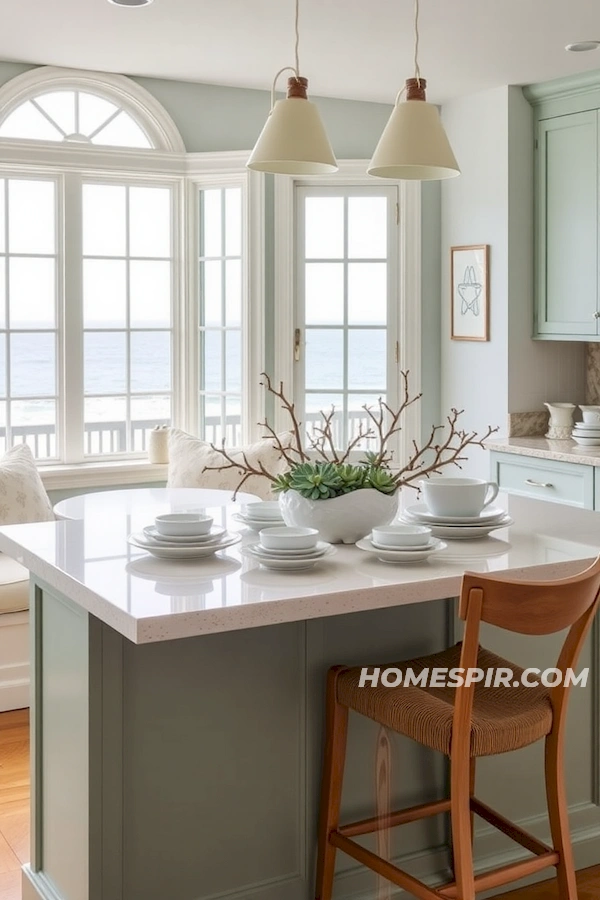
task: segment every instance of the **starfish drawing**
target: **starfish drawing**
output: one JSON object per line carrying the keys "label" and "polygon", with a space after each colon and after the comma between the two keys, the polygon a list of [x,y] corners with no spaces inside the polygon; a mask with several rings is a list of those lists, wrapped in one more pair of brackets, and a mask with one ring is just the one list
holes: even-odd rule
{"label": "starfish drawing", "polygon": [[467,266],[465,269],[462,282],[457,285],[457,290],[461,300],[461,315],[465,315],[470,311],[474,316],[478,316],[480,312],[480,298],[483,286],[476,278],[474,266]]}

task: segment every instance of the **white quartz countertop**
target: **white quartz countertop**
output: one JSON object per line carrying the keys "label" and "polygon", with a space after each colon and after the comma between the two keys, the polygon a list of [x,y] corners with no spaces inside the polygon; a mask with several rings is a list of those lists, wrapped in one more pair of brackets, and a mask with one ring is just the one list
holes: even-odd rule
{"label": "white quartz countertop", "polygon": [[135,643],[153,642],[422,602],[456,596],[463,571],[510,573],[517,578],[562,578],[579,571],[600,552],[600,514],[501,494],[498,501],[512,514],[516,524],[482,540],[448,542],[448,548],[424,562],[399,566],[386,564],[352,546],[337,546],[335,554],[307,572],[266,570],[240,554],[240,548],[257,537],[232,518],[240,504],[210,509],[217,522],[243,534],[243,542],[207,560],[174,562],[155,559],[127,544],[127,534],[151,523],[154,515],[165,510],[165,503],[147,494],[143,504],[111,504],[106,494],[104,515],[101,494],[87,509],[86,519],[0,527],[0,550],[21,561],[45,586],[55,589]]}
{"label": "white quartz countertop", "polygon": [[592,466],[600,466],[600,447],[586,447],[579,445],[574,440],[551,440],[541,437],[517,437],[485,442],[486,449],[519,455],[566,462],[582,464]]}

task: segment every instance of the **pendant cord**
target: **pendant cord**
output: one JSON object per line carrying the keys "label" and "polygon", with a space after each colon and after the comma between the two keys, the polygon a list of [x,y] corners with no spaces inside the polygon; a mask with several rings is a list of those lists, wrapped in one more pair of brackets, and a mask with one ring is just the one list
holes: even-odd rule
{"label": "pendant cord", "polygon": [[295,66],[286,66],[279,70],[275,76],[272,84],[271,95],[271,109],[269,115],[271,114],[275,105],[275,97],[277,81],[280,75],[287,71],[294,72],[297,82],[300,78],[299,61],[299,42],[300,38],[299,29],[299,12],[300,0],[295,0],[295,45],[294,49],[295,57]]}
{"label": "pendant cord", "polygon": [[414,60],[415,76],[420,88],[420,70],[418,62],[419,34],[419,27],[418,23],[419,17],[419,0],[415,0],[414,15],[414,32],[415,36],[414,53]]}

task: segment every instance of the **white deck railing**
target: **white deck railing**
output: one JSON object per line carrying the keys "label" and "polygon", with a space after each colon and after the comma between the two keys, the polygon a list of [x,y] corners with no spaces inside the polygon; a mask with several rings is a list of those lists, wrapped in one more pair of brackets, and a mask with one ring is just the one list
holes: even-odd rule
{"label": "white deck railing", "polygon": [[[122,421],[85,423],[85,455],[108,455],[126,452],[127,446],[127,423]],[[53,425],[21,425],[11,427],[12,444],[27,443],[38,460],[56,458],[56,433]],[[131,435],[131,452],[142,453],[146,451],[149,431],[155,426],[169,424],[167,420],[136,420],[130,423]],[[242,444],[240,415],[230,415],[225,418],[225,441],[227,446],[236,447]],[[206,417],[205,423],[204,440],[220,445],[223,439],[221,417]],[[349,424],[348,428],[350,440],[357,434],[361,424],[366,427],[368,423],[363,410],[349,412]],[[342,444],[342,423],[339,418],[333,421],[334,439],[337,447]],[[320,413],[308,413],[305,417],[306,425],[314,427],[321,419]],[[6,450],[6,429],[0,426],[0,451]]]}

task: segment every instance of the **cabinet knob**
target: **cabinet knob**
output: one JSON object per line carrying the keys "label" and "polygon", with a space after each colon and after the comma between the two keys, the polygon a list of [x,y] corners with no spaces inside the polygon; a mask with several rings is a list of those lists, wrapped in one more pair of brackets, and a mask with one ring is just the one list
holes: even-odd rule
{"label": "cabinet knob", "polygon": [[600,311],[596,311],[593,316],[594,319],[600,319]]}

